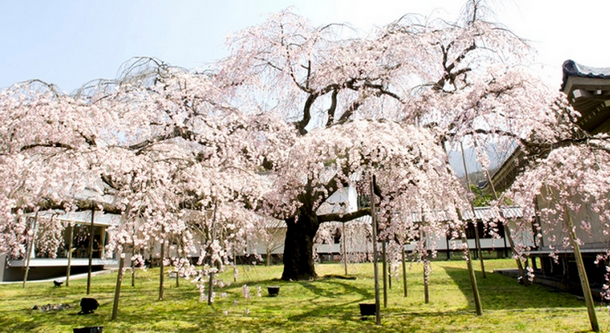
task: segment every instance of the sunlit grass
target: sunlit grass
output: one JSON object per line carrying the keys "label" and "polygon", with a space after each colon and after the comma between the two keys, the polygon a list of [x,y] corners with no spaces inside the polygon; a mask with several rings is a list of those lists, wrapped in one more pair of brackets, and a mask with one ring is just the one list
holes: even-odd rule
{"label": "sunlit grass", "polygon": [[[408,269],[408,297],[403,297],[402,279],[393,279],[386,310],[382,307],[382,328],[376,326],[373,318],[361,320],[357,303],[374,301],[372,264],[349,265],[349,274],[358,279],[322,278],[316,281],[294,282],[278,281],[283,267],[240,266],[237,283],[233,281],[233,272],[225,272],[220,278],[232,285],[216,289],[217,294],[213,306],[200,301],[199,291],[193,283],[183,280],[177,288],[174,280],[166,277],[164,300],[158,301],[158,269],[137,272],[136,286],[132,288],[129,273],[124,280],[118,321],[110,321],[116,273],[94,277],[91,296],[100,302],[100,308],[91,315],[78,315],[80,298],[85,297],[86,280],[72,280],[69,287],[54,288],[51,283],[31,283],[23,290],[20,284],[0,285],[0,331],[13,332],[72,332],[73,327],[104,326],[104,332],[370,332],[375,331],[396,332],[581,332],[590,328],[584,302],[573,296],[537,286],[522,287],[513,279],[490,273],[495,268],[513,268],[514,260],[487,260],[487,279],[476,272],[485,315],[476,317],[465,263],[460,261],[438,261],[432,263],[433,272],[430,281],[430,304],[424,304],[421,264],[411,264]],[[43,305],[48,303],[71,303],[74,309],[47,313],[30,310],[33,305]],[[338,264],[322,264],[317,267],[318,275],[343,274],[343,267]],[[610,318],[604,308],[597,306],[601,330],[610,329]],[[279,297],[267,297],[267,285],[280,285]],[[245,299],[242,294],[243,284],[249,285],[251,299]],[[262,297],[257,296],[257,286],[262,287]]]}

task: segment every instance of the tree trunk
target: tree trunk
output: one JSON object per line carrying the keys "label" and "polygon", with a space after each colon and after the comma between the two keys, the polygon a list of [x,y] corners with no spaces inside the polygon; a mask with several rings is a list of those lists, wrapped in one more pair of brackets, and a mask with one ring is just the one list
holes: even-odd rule
{"label": "tree trunk", "polygon": [[300,212],[298,216],[298,222],[293,218],[286,219],[287,229],[283,259],[284,269],[282,276],[282,280],[290,281],[301,280],[310,280],[317,277],[314,264],[313,255],[313,240],[319,228],[319,224],[317,216],[313,213],[305,214]]}

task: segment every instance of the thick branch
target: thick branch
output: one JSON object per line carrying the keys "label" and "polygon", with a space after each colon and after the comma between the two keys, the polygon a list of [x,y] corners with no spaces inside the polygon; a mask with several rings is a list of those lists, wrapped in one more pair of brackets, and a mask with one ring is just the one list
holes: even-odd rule
{"label": "thick branch", "polygon": [[354,212],[342,214],[338,213],[326,214],[322,215],[318,215],[318,219],[319,223],[328,222],[348,222],[357,218],[365,216],[370,215],[370,208],[365,208],[367,209],[362,209]]}
{"label": "thick branch", "polygon": [[47,142],[45,143],[38,143],[22,146],[20,150],[22,152],[27,150],[32,149],[39,147],[56,148],[74,149],[75,148],[70,145],[59,142]]}
{"label": "thick branch", "polygon": [[334,89],[331,96],[331,105],[328,111],[328,118],[327,122],[326,127],[330,127],[333,124],[336,110],[337,102],[338,89]]}

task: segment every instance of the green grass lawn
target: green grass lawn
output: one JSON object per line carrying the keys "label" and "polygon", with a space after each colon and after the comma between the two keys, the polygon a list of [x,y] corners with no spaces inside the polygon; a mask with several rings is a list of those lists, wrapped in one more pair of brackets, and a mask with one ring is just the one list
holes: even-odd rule
{"label": "green grass lawn", "polygon": [[[175,287],[175,281],[166,278],[164,300],[158,301],[158,269],[137,272],[136,286],[132,287],[129,273],[125,275],[118,320],[110,321],[116,273],[93,277],[91,297],[98,298],[101,307],[90,315],[78,315],[80,298],[85,297],[86,279],[72,280],[69,287],[54,288],[51,282],[29,283],[24,290],[20,284],[0,284],[0,332],[72,332],[73,327],[102,326],[105,332],[391,332],[587,332],[590,328],[584,301],[570,295],[537,286],[522,287],[513,279],[489,273],[485,280],[477,273],[484,314],[476,317],[465,261],[439,261],[431,263],[433,270],[430,280],[430,303],[424,304],[422,265],[412,264],[408,269],[408,297],[403,297],[402,280],[393,280],[388,296],[388,306],[385,310],[382,303],[382,326],[376,327],[374,317],[364,320],[360,317],[358,303],[374,301],[372,264],[349,265],[350,274],[357,280],[330,278],[307,282],[278,282],[283,267],[241,266],[237,282],[233,282],[232,272],[223,273],[222,278],[232,285],[216,289],[217,295],[213,306],[208,306],[206,301],[200,302],[198,290],[193,283],[182,279],[179,287]],[[47,313],[31,310],[32,305],[67,303],[74,304],[74,309]],[[319,276],[344,273],[340,264],[322,264],[317,266]],[[512,268],[515,264],[513,260],[486,260],[485,265],[488,272],[498,268]],[[610,318],[604,306],[597,305],[597,314],[602,331],[610,330]],[[267,285],[279,285],[281,289],[278,297],[267,297]],[[245,299],[241,293],[244,283],[250,287],[251,299]],[[256,286],[263,287],[262,297],[257,297]]]}

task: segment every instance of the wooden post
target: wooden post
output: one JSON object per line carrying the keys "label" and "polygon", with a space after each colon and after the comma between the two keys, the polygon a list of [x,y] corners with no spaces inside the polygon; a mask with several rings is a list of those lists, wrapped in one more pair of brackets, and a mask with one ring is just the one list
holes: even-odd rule
{"label": "wooden post", "polygon": [[[475,246],[480,262],[481,269],[483,278],[486,278],[486,275],[484,265],[484,261],[482,255],[479,235],[477,225],[476,217],[474,207],[472,200],[469,200],[472,216],[472,221],[475,233]],[[470,182],[469,175],[467,167],[465,160],[465,155],[463,145],[461,141],[460,143],[461,151],[464,170],[467,183],[467,189],[472,195],[472,190],[470,186]]]}
{"label": "wooden post", "polygon": [[[505,241],[508,240],[510,245],[511,251],[513,255],[517,256],[517,252],[515,248],[514,242],[509,228],[503,220],[502,224],[504,229],[505,235]],[[529,283],[527,278],[521,261],[519,258],[516,258],[517,267],[522,280],[524,286],[527,286]],[[494,200],[498,201],[498,196],[492,181],[490,177],[489,173],[486,172],[487,180],[491,187]]]}
{"label": "wooden post", "polygon": [[392,288],[392,267],[391,262],[388,258],[387,264],[388,262],[388,268],[387,272],[388,276],[388,289],[391,290]]}
{"label": "wooden post", "polygon": [[583,292],[591,325],[593,331],[598,332],[600,331],[595,311],[595,305],[593,300],[591,291],[582,256],[575,232],[573,222],[568,207],[564,203],[564,210],[566,218],[564,221],[571,243],[573,249],[576,262],[581,285]]}
{"label": "wooden post", "polygon": [[403,281],[404,297],[406,297],[408,296],[407,287],[407,281],[406,262],[404,245],[401,245],[402,268],[403,277]]}
{"label": "wooden post", "polygon": [[342,243],[344,270],[344,274],[347,275],[348,275],[348,270],[347,259],[348,261],[347,254],[346,242],[345,225],[345,221],[342,225]]}
{"label": "wooden post", "polygon": [[164,272],[165,264],[164,266],[165,248],[165,239],[163,238],[162,240],[160,256],[160,277],[159,292],[159,296],[158,300],[161,301],[163,300],[164,292]]}
{"label": "wooden post", "polygon": [[106,231],[107,227],[102,227],[100,231],[101,231],[100,236],[100,244],[99,242],[100,259],[104,259],[105,257],[105,248],[106,236],[107,232]]}
{"label": "wooden post", "polygon": [[[473,225],[475,233],[475,244],[478,257],[479,257],[481,270],[482,272],[482,278],[486,278],[486,274],[484,265],[484,261],[481,248],[480,242],[480,238],[478,230],[478,223],[473,217]],[[472,210],[474,215],[474,207]]]}
{"label": "wooden post", "polygon": [[94,216],[95,212],[94,203],[92,203],[91,214],[91,220],[89,238],[89,258],[88,265],[87,286],[87,290],[86,294],[89,295],[90,293],[91,280],[92,268],[93,250],[94,232]]}
{"label": "wooden post", "polygon": [[387,302],[388,286],[387,282],[388,274],[387,263],[386,242],[385,240],[382,240],[382,268],[383,290],[384,308],[387,308]]}
{"label": "wooden post", "polygon": [[180,287],[180,278],[179,273],[180,269],[178,268],[176,271],[176,287]]}
{"label": "wooden post", "polygon": [[423,263],[423,269],[424,289],[424,296],[425,304],[429,304],[429,261],[426,254]]}
{"label": "wooden post", "polygon": [[119,301],[120,297],[120,293],[124,271],[124,260],[123,255],[119,253],[119,267],[115,289],[114,299],[111,320],[117,320]]}
{"label": "wooden post", "polygon": [[74,225],[71,221],[69,224],[68,255],[68,264],[66,270],[66,279],[65,284],[67,288],[69,285],[71,269],[71,265],[73,249],[72,250],[73,245]]}
{"label": "wooden post", "polygon": [[465,252],[471,285],[473,290],[474,301],[475,301],[476,312],[479,316],[483,314],[482,309],[482,305],[479,292],[475,274],[472,263],[469,247],[467,241],[466,235],[466,231],[464,226],[462,223],[461,232],[461,236],[462,242],[466,248],[464,250]]}
{"label": "wooden post", "polygon": [[[215,224],[217,205],[216,200],[214,203],[214,207],[211,226],[211,241],[212,243],[215,238]],[[214,274],[210,273],[209,281],[208,286],[208,305],[212,305],[213,284],[213,280]],[[215,266],[215,263],[211,260],[212,256],[210,254],[210,268],[211,270],[214,264]]]}
{"label": "wooden post", "polygon": [[449,240],[451,236],[449,232],[446,235],[445,240],[446,238],[446,249],[447,247],[446,256],[446,260],[451,260],[451,249]]}
{"label": "wooden post", "polygon": [[28,248],[27,248],[25,261],[26,263],[22,288],[26,288],[26,282],[28,278],[32,253],[34,246],[34,242],[36,238],[37,228],[38,212],[36,212],[32,228],[32,236],[30,240],[29,241]]}
{"label": "wooden post", "polygon": [[136,270],[135,264],[135,260],[131,260],[131,286],[134,287],[135,287],[135,268]]}
{"label": "wooden post", "polygon": [[[424,248],[426,252],[425,252],[423,260],[423,276],[424,292],[424,296],[425,304],[429,304],[429,269],[428,264],[429,266],[428,256],[427,241],[426,236],[423,230],[420,229],[420,240],[424,242]],[[422,211],[422,226],[423,228],[424,219],[424,215]]]}
{"label": "wooden post", "polygon": [[370,185],[371,216],[372,222],[372,234],[373,252],[374,274],[375,301],[376,313],[376,324],[381,325],[380,305],[379,284],[379,278],[377,262],[378,262],[377,253],[377,227],[375,205],[375,196],[374,192],[375,182],[375,175],[372,175]]}

